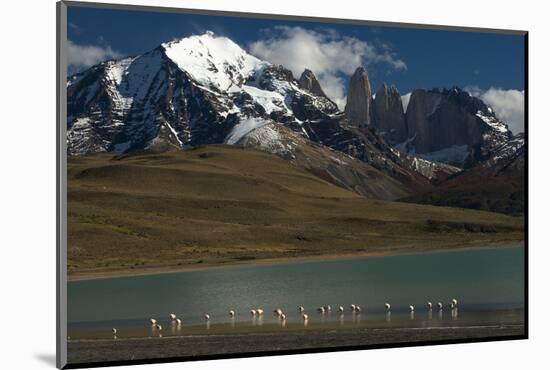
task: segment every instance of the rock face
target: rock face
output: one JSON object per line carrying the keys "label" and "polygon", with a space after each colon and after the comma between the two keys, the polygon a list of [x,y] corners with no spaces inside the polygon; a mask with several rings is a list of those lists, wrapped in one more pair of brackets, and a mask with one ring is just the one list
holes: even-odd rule
{"label": "rock face", "polygon": [[491,108],[486,105],[479,99],[457,88],[453,89],[415,90],[412,94],[407,110],[406,116],[408,139],[398,146],[401,151],[418,155],[433,161],[439,161],[463,167],[469,167],[489,158],[497,147],[511,139],[512,135],[507,126],[497,118]]}
{"label": "rock face", "polygon": [[356,70],[350,80],[345,111],[348,118],[355,124],[359,126],[367,126],[371,124],[371,107],[373,102],[371,85],[370,84],[367,71],[362,67],[356,68]]}
{"label": "rock face", "polygon": [[310,69],[305,69],[298,81],[298,85],[300,88],[310,92],[318,96],[324,97],[328,99],[314,73]]}
{"label": "rock face", "polygon": [[400,94],[395,86],[388,87],[384,82],[378,90],[375,96],[371,113],[372,124],[377,130],[377,131],[389,144],[393,145],[404,142],[408,137],[407,125]]}
{"label": "rock face", "polygon": [[480,143],[482,132],[482,126],[478,124],[476,115],[469,114],[460,105],[455,104],[438,91],[432,91],[416,90],[412,93],[407,112],[408,129],[411,137],[415,137],[415,147],[416,153],[423,154],[437,151],[457,145],[459,146],[466,145],[470,147]]}

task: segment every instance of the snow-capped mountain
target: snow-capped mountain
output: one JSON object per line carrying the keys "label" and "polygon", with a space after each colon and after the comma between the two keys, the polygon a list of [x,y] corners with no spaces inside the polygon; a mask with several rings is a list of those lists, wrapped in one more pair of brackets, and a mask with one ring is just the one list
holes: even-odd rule
{"label": "snow-capped mountain", "polygon": [[[363,194],[373,194],[387,200],[411,191],[424,190],[458,172],[469,163],[479,163],[513,138],[507,128],[485,104],[461,91],[451,90],[415,91],[404,118],[398,90],[384,86],[373,99],[366,69],[360,67],[351,79],[357,82],[350,85],[349,102],[344,113],[326,96],[313,72],[307,69],[296,79],[290,70],[252,56],[230,39],[207,33],[174,40],[141,55],[104,62],[69,78],[67,83],[68,99],[68,125],[67,144],[69,156],[100,152],[179,149],[208,144],[223,144],[251,146],[292,160],[310,170],[325,173],[328,169],[335,182]],[[346,166],[349,171],[335,171],[330,156],[345,164],[352,159],[363,163]],[[381,176],[390,190],[386,194],[368,181]],[[309,163],[318,163],[317,167],[306,163],[304,153],[322,158],[310,158]],[[394,148],[392,138],[409,138]],[[368,104],[361,104],[361,96],[365,96]],[[457,167],[439,162],[454,163]]]}
{"label": "snow-capped mountain", "polygon": [[306,139],[352,156],[412,186],[425,186],[425,181],[416,169],[401,161],[400,157],[368,127],[357,129],[324,93],[313,73],[306,69],[300,78],[296,80],[290,70],[255,58],[229,39],[208,32],[202,35],[188,37],[163,44],[151,51],[135,57],[104,62],[68,79],[68,153],[74,155],[108,151],[121,152],[152,149],[184,148],[197,145],[227,143],[233,144],[249,142],[246,138],[267,125],[282,125]]}
{"label": "snow-capped mountain", "polygon": [[251,118],[268,118],[278,122],[293,123],[299,127],[303,119],[320,118],[338,112],[335,104],[323,96],[316,96],[306,90],[299,88],[290,71],[253,57],[228,38],[215,36],[211,31],[199,36],[193,36],[162,44],[155,49],[140,56],[105,62],[71,78],[68,82],[68,154],[80,154],[103,151],[123,151],[173,146],[180,148],[193,145],[224,142],[236,125]]}

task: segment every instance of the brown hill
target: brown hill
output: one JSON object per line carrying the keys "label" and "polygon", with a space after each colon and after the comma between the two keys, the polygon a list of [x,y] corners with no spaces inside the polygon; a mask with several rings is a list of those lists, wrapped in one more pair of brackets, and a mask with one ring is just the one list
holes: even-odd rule
{"label": "brown hill", "polygon": [[368,199],[325,180],[276,156],[253,149],[233,146],[215,145],[191,150],[160,153],[136,153],[129,155],[96,154],[69,158],[68,169],[68,269],[70,277],[147,272],[190,265],[199,266],[214,264],[284,258],[406,252],[515,242],[523,240],[523,225],[520,219],[493,213]]}

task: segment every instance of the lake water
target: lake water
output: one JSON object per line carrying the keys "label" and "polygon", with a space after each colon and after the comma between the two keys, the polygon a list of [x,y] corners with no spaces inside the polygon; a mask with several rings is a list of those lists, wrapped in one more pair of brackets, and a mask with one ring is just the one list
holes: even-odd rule
{"label": "lake water", "polygon": [[[276,308],[282,308],[287,314],[286,327],[304,326],[296,307],[304,306],[309,316],[308,327],[360,325],[405,327],[455,325],[497,325],[508,322],[524,323],[524,247],[510,247],[441,252],[379,257],[360,257],[349,259],[283,264],[234,266],[175,273],[69,282],[68,287],[68,309],[69,335],[76,337],[93,337],[109,334],[112,326],[133,335],[152,335],[148,318],[156,318],[166,327],[170,327],[169,313],[174,313],[183,319],[182,328],[163,331],[168,335],[194,332],[209,331],[272,329],[282,325],[272,312]],[[426,301],[445,303],[442,313],[435,309],[430,313],[426,308]],[[446,304],[456,297],[459,301],[459,310],[452,315]],[[251,308],[264,308],[264,318],[251,318]],[[323,305],[332,305],[332,312],[327,314],[316,313],[316,308]],[[362,306],[361,314],[353,314],[349,308],[352,303]],[[391,315],[387,315],[384,309],[384,302],[392,303]],[[417,308],[412,316],[409,312],[410,303]],[[203,317],[206,312],[212,317],[207,324]],[[228,312],[231,308],[237,315],[230,319]],[[337,309],[341,305],[346,309],[342,316]]]}

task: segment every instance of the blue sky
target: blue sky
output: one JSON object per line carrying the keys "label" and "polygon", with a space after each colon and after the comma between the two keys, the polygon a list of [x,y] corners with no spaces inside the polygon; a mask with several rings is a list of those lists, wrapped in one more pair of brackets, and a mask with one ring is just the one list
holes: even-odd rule
{"label": "blue sky", "polygon": [[[417,88],[450,87],[454,86],[467,87],[481,96],[490,90],[520,92],[524,90],[524,41],[523,36],[474,32],[465,32],[356,25],[334,24],[319,22],[255,19],[238,17],[193,15],[169,13],[68,7],[68,38],[74,50],[69,59],[70,72],[83,69],[104,59],[144,53],[169,40],[211,30],[218,35],[227,36],[256,56],[274,63],[282,63],[297,74],[304,68],[310,68],[316,73],[327,91],[340,105],[345,104],[345,94],[349,77],[359,63],[367,67],[372,85],[375,90],[384,82],[396,85],[403,95]],[[312,47],[320,54],[311,53]]]}

